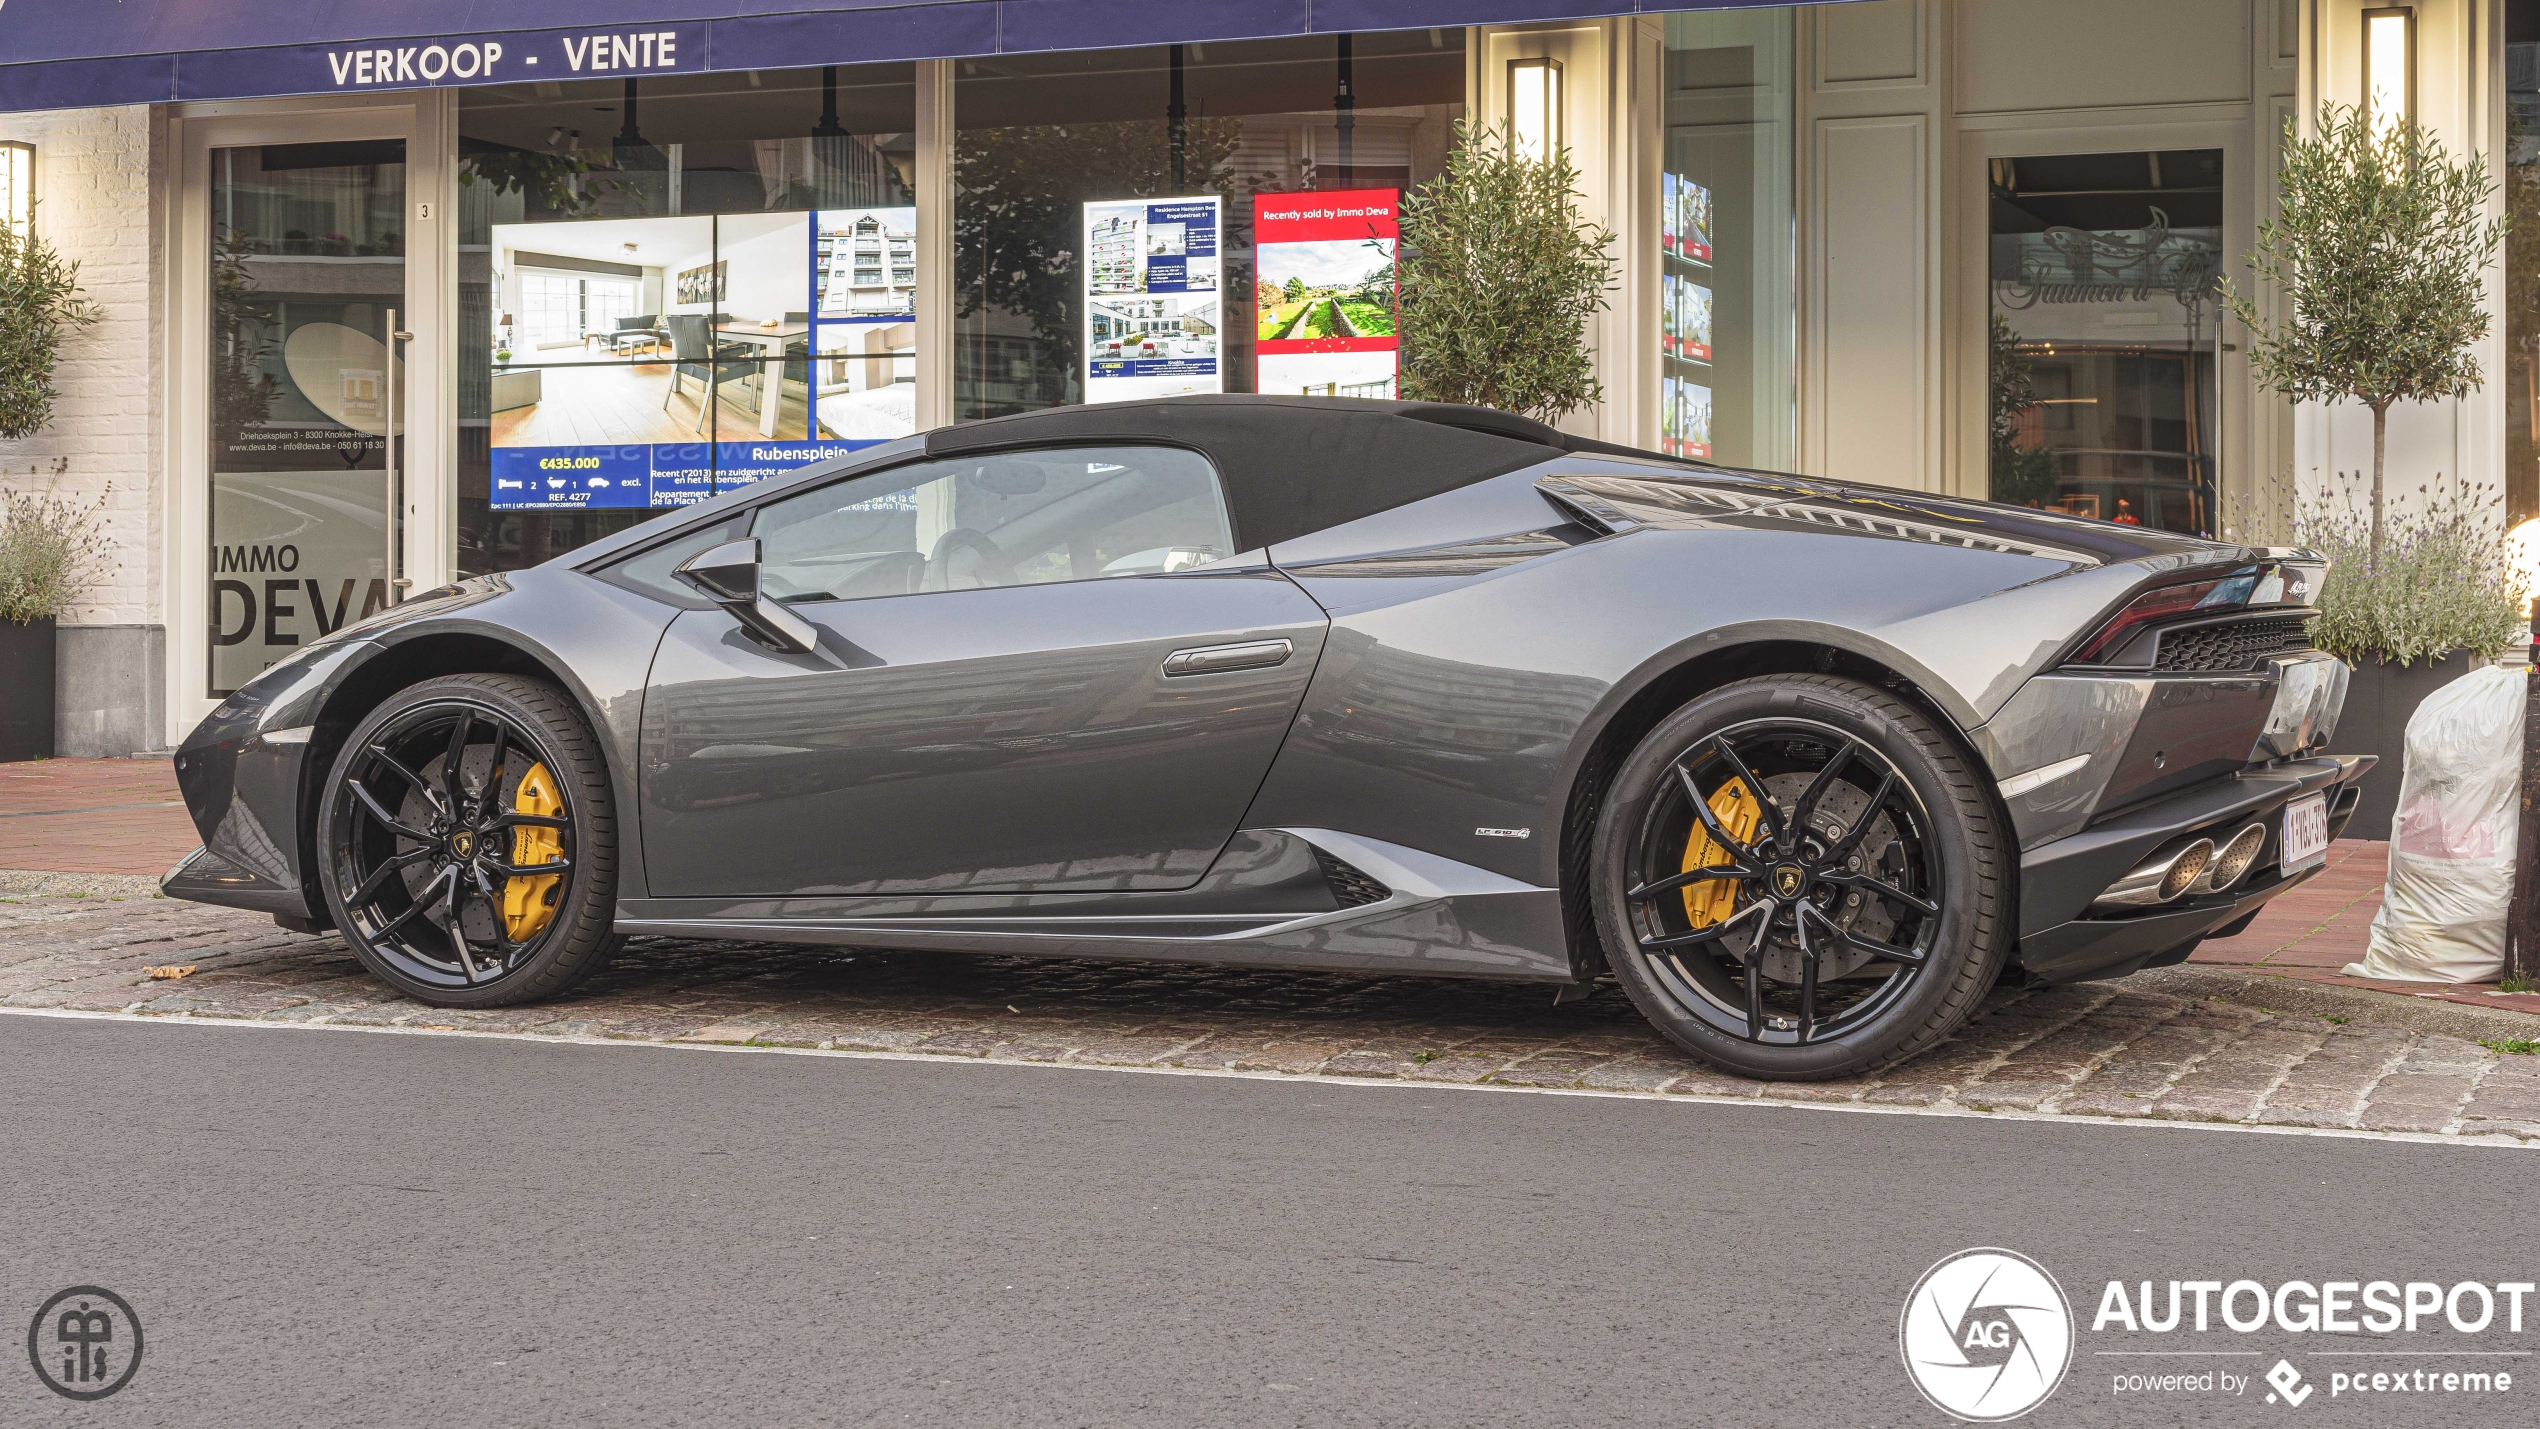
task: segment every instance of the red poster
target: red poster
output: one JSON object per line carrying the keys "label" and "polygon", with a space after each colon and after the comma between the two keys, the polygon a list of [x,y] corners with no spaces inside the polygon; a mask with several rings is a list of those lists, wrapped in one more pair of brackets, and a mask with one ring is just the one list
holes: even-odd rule
{"label": "red poster", "polygon": [[1374,189],[1255,195],[1254,202],[1256,389],[1262,393],[1394,397],[1398,365],[1396,251],[1400,191]]}

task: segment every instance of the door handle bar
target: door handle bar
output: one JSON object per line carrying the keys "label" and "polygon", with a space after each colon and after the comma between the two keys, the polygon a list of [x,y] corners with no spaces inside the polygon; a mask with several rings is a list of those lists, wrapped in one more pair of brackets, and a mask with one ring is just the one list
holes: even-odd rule
{"label": "door handle bar", "polygon": [[1166,677],[1201,675],[1277,666],[1284,663],[1293,653],[1293,644],[1286,638],[1180,650],[1172,653],[1163,661],[1162,672]]}

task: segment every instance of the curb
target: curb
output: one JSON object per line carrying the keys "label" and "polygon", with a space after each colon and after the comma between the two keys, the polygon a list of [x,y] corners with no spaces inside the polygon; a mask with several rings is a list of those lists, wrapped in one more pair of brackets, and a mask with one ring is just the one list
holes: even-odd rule
{"label": "curb", "polygon": [[1949,1098],[1926,1106],[1611,1088],[1536,1086],[1493,1081],[1435,1082],[1329,1073],[1072,1062],[859,1048],[782,1046],[453,1027],[355,1024],[108,1011],[0,1006],[0,1016],[274,1031],[337,1032],[698,1053],[782,1056],[1048,1072],[1113,1074],[1249,1081],[1315,1089],[1335,1085],[1433,1094],[1441,1092],[1633,1101],[1661,1105],[1736,1107],[1788,1112],[1820,1112],[1880,1116],[1917,1116],[2044,1126],[2085,1126],[2148,1131],[2210,1132],[2530,1150],[2534,1144],[2501,1132],[2427,1132],[2150,1117],[2117,1117],[1966,1105]]}
{"label": "curb", "polygon": [[2504,1008],[2481,1007],[2439,998],[2312,982],[2263,972],[2184,964],[2136,972],[2110,985],[2193,998],[2213,998],[2274,1013],[2350,1017],[2357,1021],[2467,1039],[2540,1036],[2540,1016]]}

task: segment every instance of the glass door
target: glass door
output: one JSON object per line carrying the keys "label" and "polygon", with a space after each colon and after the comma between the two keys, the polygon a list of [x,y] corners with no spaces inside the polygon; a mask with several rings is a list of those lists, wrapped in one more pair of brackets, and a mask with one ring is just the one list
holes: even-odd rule
{"label": "glass door", "polygon": [[1993,500],[2207,536],[2217,528],[2221,444],[2218,418],[2220,322],[2214,284],[2222,263],[2224,152],[2215,148],[2002,158],[1989,161],[1989,491]]}
{"label": "glass door", "polygon": [[1659,446],[1672,455],[1784,470],[1796,466],[1796,384],[1793,258],[1793,13],[1785,7],[1670,14],[1666,17],[1664,85],[1665,144],[1659,194]]}
{"label": "glass door", "polygon": [[213,146],[207,153],[208,242],[199,258],[209,304],[204,370],[209,511],[207,696],[222,697],[309,641],[390,605],[400,594],[395,523],[408,408],[399,331],[407,313],[407,152],[402,139]]}

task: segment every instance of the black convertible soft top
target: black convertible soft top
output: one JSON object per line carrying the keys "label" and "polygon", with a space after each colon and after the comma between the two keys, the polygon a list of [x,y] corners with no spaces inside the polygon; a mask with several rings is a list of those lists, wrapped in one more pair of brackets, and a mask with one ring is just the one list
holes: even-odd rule
{"label": "black convertible soft top", "polygon": [[1226,394],[1176,397],[1047,409],[930,431],[924,444],[928,456],[947,456],[1015,446],[1118,441],[1161,442],[1193,448],[1212,460],[1226,485],[1238,549],[1263,548],[1531,465],[1566,451],[1651,455],[1567,435],[1532,419],[1480,407],[1349,398]]}

